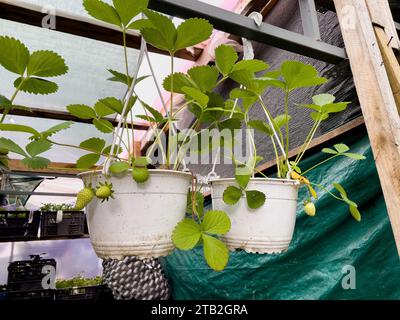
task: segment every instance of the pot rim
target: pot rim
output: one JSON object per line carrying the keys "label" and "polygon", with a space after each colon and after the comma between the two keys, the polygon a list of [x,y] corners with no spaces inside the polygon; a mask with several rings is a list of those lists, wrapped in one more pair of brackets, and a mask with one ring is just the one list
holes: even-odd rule
{"label": "pot rim", "polygon": [[[250,178],[250,182],[258,182],[258,183],[262,182],[276,184],[282,184],[298,186],[301,183],[297,180],[289,179],[269,178],[266,178],[259,177],[255,178]],[[237,180],[234,178],[214,178],[209,181],[211,185],[214,184],[219,184],[235,182]]]}
{"label": "pot rim", "polygon": [[[175,170],[163,169],[149,169],[149,172],[152,173],[171,174],[176,175],[180,175],[188,177],[192,177],[191,173],[187,172],[179,171]],[[91,170],[93,171],[88,171],[77,174],[78,177],[84,177],[93,174],[99,175],[103,175],[103,174],[102,170]],[[128,170],[131,171],[131,170],[132,169]]]}

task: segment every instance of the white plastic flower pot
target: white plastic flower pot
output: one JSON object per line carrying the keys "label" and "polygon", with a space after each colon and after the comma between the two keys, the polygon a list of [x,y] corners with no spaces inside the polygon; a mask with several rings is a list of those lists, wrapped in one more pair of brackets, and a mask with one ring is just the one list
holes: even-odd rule
{"label": "white plastic flower pot", "polygon": [[295,225],[299,182],[293,180],[254,178],[248,184],[248,190],[258,190],[266,194],[266,200],[263,206],[257,209],[249,209],[244,195],[235,205],[228,205],[223,202],[223,193],[227,186],[237,186],[234,179],[216,179],[211,182],[212,188],[212,205],[214,210],[221,210],[227,212],[231,220],[231,229],[222,239],[231,250],[238,249],[242,249],[250,253],[280,253],[287,250],[292,239]]}
{"label": "white plastic flower pot", "polygon": [[[187,204],[187,195],[191,180],[191,174],[168,170],[150,170],[150,179],[144,183],[138,184],[132,179],[131,174],[113,175],[109,180],[113,185],[115,199],[103,202],[95,197],[87,207],[87,218],[89,233],[94,250],[100,258],[122,259],[126,256],[136,256],[143,258],[166,256],[174,249],[171,237],[176,224],[184,218]],[[93,187],[105,180],[101,172],[89,172],[79,175],[87,183],[92,182]]]}

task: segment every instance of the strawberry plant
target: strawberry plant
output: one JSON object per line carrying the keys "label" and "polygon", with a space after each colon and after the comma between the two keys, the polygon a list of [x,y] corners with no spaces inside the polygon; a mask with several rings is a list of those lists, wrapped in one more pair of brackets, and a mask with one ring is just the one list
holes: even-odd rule
{"label": "strawberry plant", "polygon": [[[46,78],[64,75],[68,69],[63,59],[56,53],[44,50],[31,53],[21,41],[8,37],[0,37],[0,65],[17,76],[14,83],[15,93],[9,98],[0,95],[0,130],[29,134],[30,142],[22,148],[10,139],[0,138],[0,167],[7,164],[7,152],[13,152],[23,157],[22,161],[28,168],[39,169],[49,166],[50,160],[42,155],[56,145],[83,150],[85,154],[76,160],[76,168],[83,171],[104,167],[104,181],[93,187],[90,181],[78,195],[75,208],[81,210],[95,198],[107,201],[115,197],[110,177],[130,174],[135,183],[144,184],[151,176],[148,168],[150,164],[162,169],[179,170],[184,168],[185,157],[207,130],[230,132],[230,139],[218,139],[195,148],[198,153],[222,147],[231,151],[226,157],[233,161],[236,185],[227,187],[223,194],[223,201],[229,205],[235,205],[242,197],[246,198],[247,206],[254,211],[261,208],[268,199],[268,194],[249,188],[251,179],[257,172],[267,179],[263,173],[257,170],[257,165],[263,158],[257,151],[253,135],[249,135],[247,143],[252,154],[243,161],[234,151],[235,140],[234,131],[243,128],[259,131],[271,141],[277,165],[277,177],[296,180],[308,189],[308,199],[304,204],[306,213],[312,217],[317,212],[312,200],[318,198],[314,187],[324,190],[347,205],[356,220],[361,218],[356,203],[349,199],[345,190],[337,183],[332,184],[339,194],[332,193],[323,186],[309,181],[305,175],[320,165],[337,157],[346,157],[361,161],[363,156],[351,152],[345,144],[336,144],[333,149],[322,149],[329,157],[310,168],[301,170],[301,162],[320,125],[332,114],[346,110],[349,102],[335,102],[335,96],[328,94],[315,95],[308,104],[291,105],[291,95],[297,89],[321,85],[328,80],[319,76],[315,67],[296,61],[285,61],[278,70],[270,71],[267,63],[258,59],[242,60],[231,46],[221,45],[215,49],[215,65],[196,66],[183,73],[175,71],[175,55],[179,50],[196,45],[210,38],[213,28],[207,20],[195,18],[188,19],[177,26],[166,16],[148,9],[148,0],[113,0],[112,4],[97,0],[83,0],[83,6],[91,17],[118,27],[121,31],[122,57],[126,70],[109,70],[111,81],[120,83],[126,89],[124,97],[102,97],[94,105],[74,104],[66,107],[70,114],[80,119],[87,120],[101,133],[113,135],[113,145],[107,145],[104,139],[93,137],[74,145],[57,142],[53,136],[60,131],[70,129],[74,122],[64,122],[40,132],[29,126],[5,123],[6,117],[13,108],[24,108],[13,103],[20,91],[35,94],[50,94],[57,91],[58,85]],[[199,245],[203,246],[204,256],[209,266],[218,271],[224,269],[228,262],[229,254],[227,246],[218,238],[229,232],[231,225],[230,217],[224,211],[216,210],[204,211],[204,197],[194,182],[188,197],[188,217],[177,224],[172,236],[175,246],[182,250],[190,250]],[[169,102],[164,105],[164,112],[155,109],[140,97],[135,90],[136,85],[147,78],[131,74],[127,46],[127,34],[131,30],[139,30],[145,42],[170,54],[170,73],[161,84],[169,94]],[[313,125],[295,160],[289,159],[291,107],[309,109]],[[131,142],[135,140],[135,131],[130,128],[134,120],[133,108],[140,108],[144,111],[135,117],[149,122],[153,139],[148,147],[146,156],[135,156]],[[262,94],[271,86],[281,90],[284,106],[277,115],[272,115],[272,107]],[[177,131],[176,124],[184,109],[193,114],[194,120],[186,130]],[[227,98],[218,93],[216,88],[227,81],[233,81],[238,85],[230,91]],[[250,111],[258,107],[265,116],[251,120]],[[116,131],[109,120],[111,116],[120,121]],[[183,96],[183,104],[175,105],[176,95]],[[127,151],[127,157],[120,156],[123,150]],[[168,137],[163,139],[165,132]]]}

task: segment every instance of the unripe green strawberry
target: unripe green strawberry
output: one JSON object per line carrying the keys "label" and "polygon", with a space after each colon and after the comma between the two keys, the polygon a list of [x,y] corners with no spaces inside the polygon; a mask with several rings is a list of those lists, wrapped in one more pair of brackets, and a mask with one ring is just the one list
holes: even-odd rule
{"label": "unripe green strawberry", "polygon": [[142,183],[146,182],[149,178],[149,172],[147,168],[145,167],[134,167],[132,171],[132,178],[138,183]]}
{"label": "unripe green strawberry", "polygon": [[88,205],[93,198],[94,197],[94,193],[93,189],[89,187],[86,187],[80,191],[78,193],[75,205],[75,209],[77,210],[81,210]]}
{"label": "unripe green strawberry", "polygon": [[103,203],[106,199],[108,201],[110,197],[114,199],[113,195],[114,191],[112,189],[112,184],[110,184],[107,182],[104,183],[100,183],[96,191],[96,197],[103,200]]}
{"label": "unripe green strawberry", "polygon": [[315,203],[309,202],[306,205],[305,203],[304,209],[305,213],[310,216],[315,216],[316,212],[316,208],[314,204]]}

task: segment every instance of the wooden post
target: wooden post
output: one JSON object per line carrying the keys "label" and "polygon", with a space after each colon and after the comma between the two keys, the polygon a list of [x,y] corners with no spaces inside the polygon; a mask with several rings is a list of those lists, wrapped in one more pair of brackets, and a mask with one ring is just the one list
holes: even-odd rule
{"label": "wooden post", "polygon": [[393,232],[399,254],[400,254],[400,119],[376,37],[367,5],[366,0],[334,0],[335,5],[352,70],[355,84],[372,148]]}

